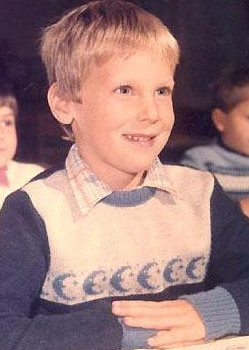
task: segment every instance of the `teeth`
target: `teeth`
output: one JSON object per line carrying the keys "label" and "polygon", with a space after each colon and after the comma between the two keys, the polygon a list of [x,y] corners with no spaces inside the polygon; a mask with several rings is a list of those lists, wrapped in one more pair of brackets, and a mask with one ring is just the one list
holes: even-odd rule
{"label": "teeth", "polygon": [[145,136],[140,136],[126,135],[127,138],[132,141],[141,142],[145,142],[151,139],[151,137]]}

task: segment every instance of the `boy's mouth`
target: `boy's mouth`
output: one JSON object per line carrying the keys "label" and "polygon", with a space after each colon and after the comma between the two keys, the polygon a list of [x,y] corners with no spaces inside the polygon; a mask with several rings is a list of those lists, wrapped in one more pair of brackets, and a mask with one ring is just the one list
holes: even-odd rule
{"label": "boy's mouth", "polygon": [[157,136],[153,135],[154,136],[149,135],[145,135],[131,134],[123,134],[124,137],[128,140],[134,142],[143,144],[147,144],[154,140],[154,138]]}

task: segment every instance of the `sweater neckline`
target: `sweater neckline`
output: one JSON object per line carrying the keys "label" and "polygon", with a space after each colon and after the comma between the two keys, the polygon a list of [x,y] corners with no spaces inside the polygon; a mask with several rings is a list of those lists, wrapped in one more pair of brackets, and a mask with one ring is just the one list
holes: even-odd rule
{"label": "sweater neckline", "polygon": [[141,187],[143,188],[139,188],[127,191],[115,191],[110,194],[106,197],[102,199],[102,203],[103,202],[110,205],[118,207],[130,207],[139,205],[146,202],[151,198],[153,197],[156,191],[156,189],[152,187]]}

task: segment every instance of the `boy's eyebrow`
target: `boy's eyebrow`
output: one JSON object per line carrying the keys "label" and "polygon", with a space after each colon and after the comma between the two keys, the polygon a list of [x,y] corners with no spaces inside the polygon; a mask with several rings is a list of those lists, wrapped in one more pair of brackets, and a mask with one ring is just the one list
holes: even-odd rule
{"label": "boy's eyebrow", "polygon": [[168,89],[173,90],[175,84],[173,80],[172,82],[165,82],[161,84],[158,85],[159,88],[170,88]]}
{"label": "boy's eyebrow", "polygon": [[[160,87],[164,87],[173,88],[175,84],[175,81],[173,80],[171,81],[165,81],[159,82],[156,86]],[[134,80],[133,82],[130,78],[130,80],[119,81],[115,84],[120,85],[132,85],[134,84]]]}
{"label": "boy's eyebrow", "polygon": [[162,83],[162,85],[167,86],[173,87],[175,84],[174,80],[170,81],[169,81]]}
{"label": "boy's eyebrow", "polygon": [[163,80],[164,79],[162,76],[162,81],[158,83],[160,84],[158,85],[167,86],[174,86],[175,82],[176,81],[172,78],[170,78]]}

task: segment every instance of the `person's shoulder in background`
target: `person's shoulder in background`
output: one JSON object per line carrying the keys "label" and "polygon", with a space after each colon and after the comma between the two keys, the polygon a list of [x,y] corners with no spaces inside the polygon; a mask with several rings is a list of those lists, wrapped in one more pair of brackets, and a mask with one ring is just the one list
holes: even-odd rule
{"label": "person's shoulder in background", "polygon": [[214,138],[210,142],[205,145],[201,145],[193,146],[185,151],[180,158],[178,164],[191,167],[194,168],[204,170],[209,170],[207,165],[216,161],[219,162],[219,146]]}
{"label": "person's shoulder in background", "polygon": [[14,190],[23,186],[24,185],[41,172],[45,170],[45,168],[37,164],[31,163],[25,163],[12,160],[8,163],[7,174],[9,181],[9,187],[13,190]]}

